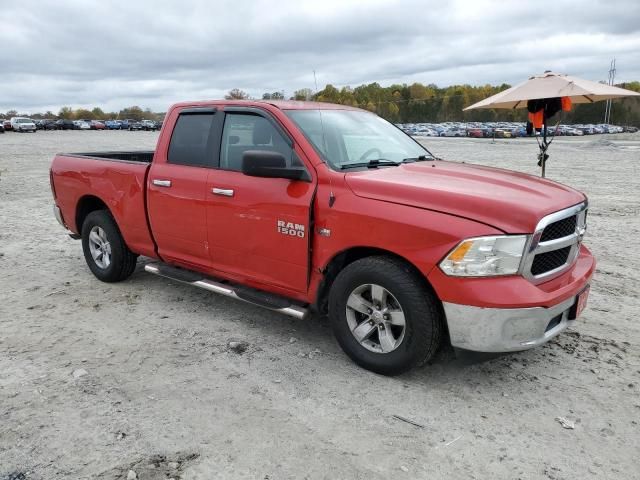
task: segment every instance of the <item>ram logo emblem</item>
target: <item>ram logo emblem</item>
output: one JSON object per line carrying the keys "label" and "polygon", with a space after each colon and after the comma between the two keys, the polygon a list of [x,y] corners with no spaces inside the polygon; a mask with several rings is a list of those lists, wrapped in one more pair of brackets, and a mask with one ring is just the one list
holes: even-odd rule
{"label": "ram logo emblem", "polygon": [[292,236],[303,238],[305,237],[305,225],[301,224],[294,223],[281,220],[277,220],[277,231],[283,235]]}

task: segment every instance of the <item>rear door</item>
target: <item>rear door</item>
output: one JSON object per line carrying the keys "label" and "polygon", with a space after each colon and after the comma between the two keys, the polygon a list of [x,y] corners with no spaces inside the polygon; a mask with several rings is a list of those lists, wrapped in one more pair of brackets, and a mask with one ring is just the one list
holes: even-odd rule
{"label": "rear door", "polygon": [[307,290],[311,227],[310,222],[310,209],[315,189],[315,173],[308,171],[314,180],[310,182],[275,178],[262,178],[246,176],[241,171],[242,155],[245,150],[267,150],[282,153],[290,164],[302,166],[303,153],[274,119],[266,113],[254,108],[237,108],[226,108],[221,144],[219,168],[209,172],[206,191],[207,201],[207,224],[211,258],[214,268],[263,283],[302,292]]}
{"label": "rear door", "polygon": [[188,267],[208,268],[211,262],[209,252],[206,223],[207,177],[211,168],[218,164],[220,126],[216,126],[217,121],[221,120],[222,114],[211,108],[190,108],[181,110],[176,116],[174,129],[169,142],[159,145],[148,176],[148,207],[150,225],[162,259]]}

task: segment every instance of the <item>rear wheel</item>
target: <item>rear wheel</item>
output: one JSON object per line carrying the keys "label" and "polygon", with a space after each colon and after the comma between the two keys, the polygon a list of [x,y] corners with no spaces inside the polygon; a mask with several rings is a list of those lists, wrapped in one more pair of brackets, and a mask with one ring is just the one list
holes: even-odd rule
{"label": "rear wheel", "polygon": [[121,281],[129,277],[135,269],[138,256],[129,250],[113,218],[107,210],[98,210],[88,214],[82,226],[82,245],[86,262],[93,274],[100,280],[106,282],[116,282]]}
{"label": "rear wheel", "polygon": [[405,263],[389,257],[368,257],[354,262],[343,269],[334,281],[329,296],[329,314],[335,336],[346,354],[359,365],[374,372],[387,375],[396,375],[423,364],[434,355],[440,343],[442,320],[437,297],[424,285],[424,280]]}

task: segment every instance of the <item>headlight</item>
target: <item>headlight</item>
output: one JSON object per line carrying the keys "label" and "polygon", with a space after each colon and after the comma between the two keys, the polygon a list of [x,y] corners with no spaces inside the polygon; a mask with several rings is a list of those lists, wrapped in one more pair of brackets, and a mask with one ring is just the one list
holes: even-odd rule
{"label": "headlight", "polygon": [[511,275],[518,272],[526,243],[527,235],[515,235],[513,236],[492,236],[473,238],[462,241],[440,264],[440,267],[445,274],[452,276],[479,277],[488,276]]}

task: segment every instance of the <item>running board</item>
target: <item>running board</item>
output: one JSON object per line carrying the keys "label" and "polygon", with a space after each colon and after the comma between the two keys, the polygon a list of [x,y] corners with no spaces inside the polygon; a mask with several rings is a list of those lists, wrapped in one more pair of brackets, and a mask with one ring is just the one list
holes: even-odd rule
{"label": "running board", "polygon": [[201,288],[216,293],[252,304],[299,319],[304,319],[308,313],[308,309],[292,303],[286,298],[244,286],[240,286],[217,282],[198,273],[164,264],[154,263],[150,263],[145,266],[145,271],[157,275]]}

